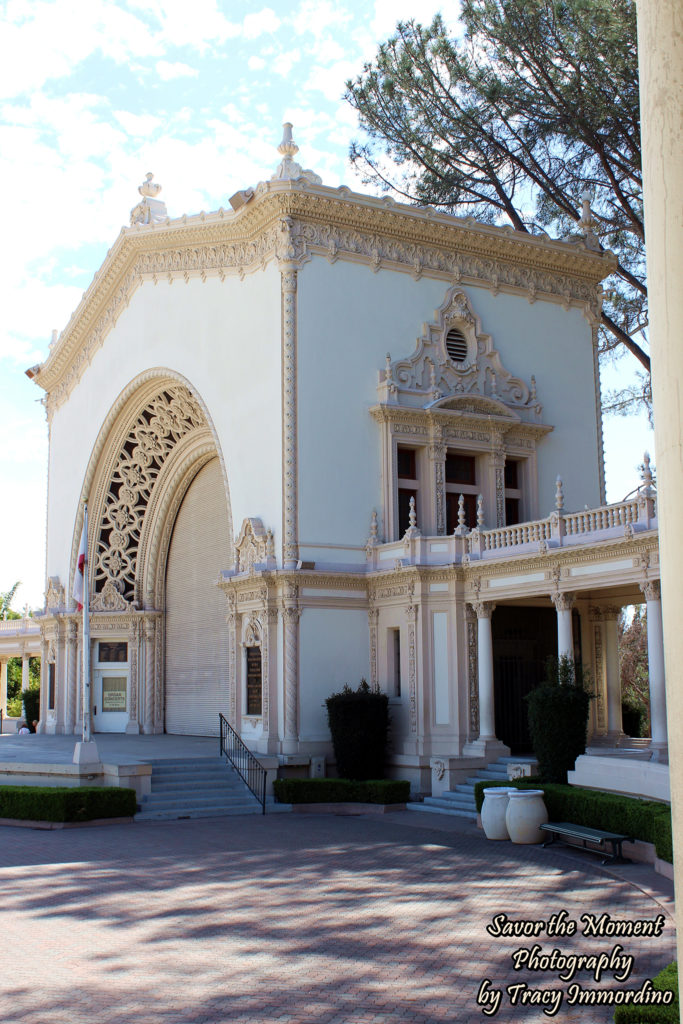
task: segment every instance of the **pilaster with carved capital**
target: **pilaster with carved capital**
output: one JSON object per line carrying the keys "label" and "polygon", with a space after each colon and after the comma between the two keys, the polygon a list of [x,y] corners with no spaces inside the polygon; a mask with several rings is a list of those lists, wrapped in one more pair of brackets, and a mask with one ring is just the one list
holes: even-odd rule
{"label": "pilaster with carved capital", "polygon": [[240,615],[238,617],[236,595],[229,590],[226,594],[226,619],[228,634],[228,714],[230,725],[237,730],[237,637]]}
{"label": "pilaster with carved capital", "polygon": [[467,670],[469,705],[469,740],[475,740],[479,734],[479,711],[478,678],[477,624],[477,616],[471,605],[465,604],[465,620],[467,663]]}
{"label": "pilaster with carved capital", "polygon": [[378,654],[377,650],[378,640],[378,628],[379,610],[371,606],[368,610],[369,646],[370,656],[370,684],[374,689],[378,684]]}
{"label": "pilaster with carved capital", "polygon": [[281,313],[283,382],[282,387],[283,431],[283,546],[282,550],[283,568],[288,569],[295,568],[298,560],[298,503],[297,436],[297,270],[290,264],[281,264]]}
{"label": "pilaster with carved capital", "polygon": [[412,601],[411,594],[411,602],[405,609],[407,624],[408,658],[408,678],[410,730],[412,734],[417,732],[417,668],[416,645],[417,607]]}
{"label": "pilaster with carved capital", "polygon": [[78,689],[78,622],[70,617],[67,626],[67,660],[66,673],[67,683],[65,725],[65,732],[70,735],[76,730]]}
{"label": "pilaster with carved capital", "polygon": [[145,699],[144,716],[144,724],[143,729],[146,734],[152,734],[155,730],[155,710],[156,658],[155,644],[156,636],[156,624],[154,619],[146,617],[143,621],[143,626],[145,661],[144,695]]}
{"label": "pilaster with carved capital", "polygon": [[284,753],[295,753],[298,740],[298,653],[300,608],[295,604],[288,602],[282,606],[282,614],[284,625],[284,677],[285,701],[284,744],[287,748]]}
{"label": "pilaster with carved capital", "polygon": [[129,624],[128,637],[129,681],[129,720],[126,726],[126,734],[136,734],[140,731],[138,719],[138,695],[139,673],[140,637],[140,622],[134,617]]}
{"label": "pilaster with carved capital", "polygon": [[645,580],[640,584],[640,588],[647,602],[661,600],[661,585],[659,580]]}

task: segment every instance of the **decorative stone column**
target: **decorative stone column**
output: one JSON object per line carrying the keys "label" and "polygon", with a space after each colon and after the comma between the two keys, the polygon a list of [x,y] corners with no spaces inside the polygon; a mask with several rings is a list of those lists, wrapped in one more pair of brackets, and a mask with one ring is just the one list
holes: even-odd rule
{"label": "decorative stone column", "polygon": [[658,760],[662,752],[666,753],[668,744],[667,728],[662,611],[659,581],[647,581],[641,584],[641,589],[646,599],[647,605],[648,670],[649,680],[651,732],[651,747],[653,751],[653,760]]}
{"label": "decorative stone column", "polygon": [[608,744],[616,746],[624,735],[623,730],[621,700],[621,686],[618,647],[618,630],[617,626],[620,610],[618,606],[602,606],[602,612],[607,692],[607,733],[606,740]]}
{"label": "decorative stone column", "polygon": [[144,637],[145,669],[144,694],[145,695],[144,722],[143,730],[145,734],[153,734],[155,730],[154,725],[155,669],[155,621],[150,618],[145,618],[143,626]]}
{"label": "decorative stone column", "polygon": [[284,626],[284,667],[285,711],[283,753],[288,754],[298,753],[298,650],[300,609],[294,602],[296,598],[296,588],[292,588],[295,592],[289,594],[283,606],[282,611]]}
{"label": "decorative stone column", "polygon": [[491,455],[491,464],[494,471],[496,527],[505,527],[505,480],[504,476],[506,456],[504,449],[500,448],[493,451]]}
{"label": "decorative stone column", "polygon": [[76,729],[78,689],[78,624],[75,620],[69,619],[67,627],[67,656],[66,677],[65,730],[65,734],[73,734]]}
{"label": "decorative stone column", "polygon": [[431,491],[431,498],[430,505],[434,510],[435,521],[433,525],[437,535],[445,535],[447,531],[446,502],[445,491],[445,466],[446,450],[445,445],[440,437],[433,437],[428,447],[429,463],[429,484]]}
{"label": "decorative stone column", "polygon": [[479,601],[471,604],[477,616],[478,703],[479,707],[479,736],[477,740],[465,745],[464,753],[469,756],[478,756],[496,759],[510,754],[510,749],[495,737],[494,677],[493,660],[492,625],[491,618],[496,605],[492,602]]}
{"label": "decorative stone column", "polygon": [[557,613],[558,641],[558,659],[565,656],[574,662],[574,651],[572,621],[572,610],[575,599],[575,593],[557,592],[551,597]]}
{"label": "decorative stone column", "polygon": [[0,659],[0,711],[3,717],[7,715],[7,668],[8,662],[4,659]]}
{"label": "decorative stone column", "polygon": [[370,684],[372,688],[378,687],[378,668],[377,661],[378,629],[379,610],[373,606],[368,609],[368,614],[370,666]]}

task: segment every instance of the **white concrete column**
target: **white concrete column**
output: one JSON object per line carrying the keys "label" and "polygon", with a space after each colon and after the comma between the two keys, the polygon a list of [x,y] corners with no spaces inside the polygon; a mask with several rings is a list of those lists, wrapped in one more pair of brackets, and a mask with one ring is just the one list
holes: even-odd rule
{"label": "white concrete column", "polygon": [[651,734],[651,746],[654,752],[666,751],[667,745],[666,697],[665,686],[664,655],[662,623],[662,612],[659,581],[647,581],[640,585],[647,602],[648,673],[649,677]]}
{"label": "white concrete column", "polygon": [[0,709],[3,716],[7,716],[7,660],[0,659]]}
{"label": "white concrete column", "polygon": [[30,657],[28,653],[22,651],[22,692],[29,689],[29,665]]}
{"label": "white concrete column", "polygon": [[575,599],[575,593],[559,592],[551,596],[557,612],[558,646],[558,659],[566,655],[573,663],[574,657],[574,650],[572,620],[572,611]]}
{"label": "white concrete column", "polygon": [[477,652],[478,674],[479,738],[472,743],[466,744],[463,751],[467,756],[480,756],[491,758],[509,755],[510,751],[495,735],[495,708],[492,621],[492,614],[496,605],[491,602],[473,602],[472,606],[477,616]]}
{"label": "white concrete column", "polygon": [[621,687],[618,645],[618,630],[617,626],[620,608],[613,606],[603,606],[602,610],[607,692],[607,743],[616,745],[623,734],[622,712],[621,705]]}
{"label": "white concrete column", "polygon": [[[683,30],[680,0],[638,0],[638,43],[643,141],[644,204],[647,257],[649,339],[651,344],[658,501],[658,516],[668,716],[671,722],[669,750],[674,846],[674,878],[677,893],[683,892],[683,735],[678,725],[683,719],[683,633],[680,622],[680,610],[683,606],[683,533],[679,525],[683,502],[683,417],[681,413],[681,392],[683,388],[683,288],[683,209],[681,205],[683,156],[683,126],[680,115],[680,98],[683,93]],[[678,909],[678,963],[683,966],[683,916]]]}

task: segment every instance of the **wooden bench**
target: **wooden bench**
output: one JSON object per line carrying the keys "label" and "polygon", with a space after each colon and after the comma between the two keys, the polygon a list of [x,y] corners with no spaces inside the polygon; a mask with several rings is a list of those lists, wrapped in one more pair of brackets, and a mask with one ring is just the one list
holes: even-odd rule
{"label": "wooden bench", "polygon": [[[609,861],[619,863],[631,863],[630,859],[623,856],[622,845],[624,841],[634,842],[633,837],[565,822],[550,822],[539,826],[544,831],[550,833],[551,838],[542,845],[546,847],[557,841],[566,841],[570,839],[580,840],[583,848],[589,852],[603,854],[602,865]],[[598,849],[592,849],[587,843],[597,844]],[[570,846],[575,846],[574,842],[566,844]]]}

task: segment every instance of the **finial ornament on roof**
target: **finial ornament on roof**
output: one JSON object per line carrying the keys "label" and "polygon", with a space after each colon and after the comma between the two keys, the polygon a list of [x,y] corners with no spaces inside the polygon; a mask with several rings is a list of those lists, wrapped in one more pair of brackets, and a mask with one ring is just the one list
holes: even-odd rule
{"label": "finial ornament on roof", "polygon": [[599,241],[595,233],[598,222],[592,214],[590,203],[590,193],[586,190],[582,195],[582,214],[578,224],[581,233],[584,237],[587,248],[600,249]]}
{"label": "finial ornament on roof", "polygon": [[149,171],[145,177],[145,181],[138,188],[139,194],[143,197],[141,202],[134,207],[130,215],[130,225],[160,223],[166,220],[168,215],[165,203],[157,198],[162,189],[161,184],[153,182],[154,174]]}
{"label": "finial ornament on roof", "polygon": [[302,177],[312,184],[322,184],[322,178],[311,170],[305,170],[292,159],[298,153],[299,148],[293,140],[292,131],[292,123],[287,122],[283,124],[283,137],[278,149],[283,158],[275,172],[271,177],[271,180],[296,180]]}

